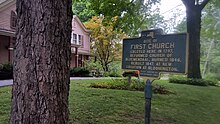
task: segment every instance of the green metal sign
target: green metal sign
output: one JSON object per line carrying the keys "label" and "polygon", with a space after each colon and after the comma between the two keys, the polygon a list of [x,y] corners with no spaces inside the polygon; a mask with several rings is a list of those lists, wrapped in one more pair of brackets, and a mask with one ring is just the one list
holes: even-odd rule
{"label": "green metal sign", "polygon": [[139,70],[140,72],[140,76],[150,77],[154,78],[158,78],[161,72],[162,73],[187,73],[187,69],[188,47],[188,38],[187,33],[162,35],[160,30],[150,30],[146,31],[142,31],[141,35],[142,36],[138,38],[134,38],[124,39],[123,42],[122,67],[122,69],[133,70]]}

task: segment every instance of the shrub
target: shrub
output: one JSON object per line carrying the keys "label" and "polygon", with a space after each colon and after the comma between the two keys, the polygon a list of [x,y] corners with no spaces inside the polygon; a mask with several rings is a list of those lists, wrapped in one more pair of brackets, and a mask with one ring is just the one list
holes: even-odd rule
{"label": "shrub", "polygon": [[98,61],[94,62],[94,60],[87,60],[83,63],[85,63],[85,68],[90,71],[92,76],[100,77],[103,76],[103,69],[101,65]]}
{"label": "shrub", "polygon": [[[140,91],[144,91],[145,83],[143,80],[135,80],[133,79],[131,84],[128,83],[127,79],[123,78],[125,79],[112,79],[112,81],[110,82],[105,82],[93,83],[89,86],[95,88],[99,88],[114,89],[123,90]],[[174,93],[166,88],[166,87],[158,85],[152,85],[152,89],[155,94],[174,94]]]}
{"label": "shrub", "polygon": [[91,76],[88,74],[90,74],[89,70],[85,69],[87,68],[80,67],[76,67],[78,68],[74,68],[70,70],[70,76],[81,77],[86,77]]}
{"label": "shrub", "polygon": [[210,86],[208,85],[213,86],[217,86],[217,82],[216,81],[212,81],[203,79],[192,79],[181,76],[174,76],[170,78],[169,77],[169,81],[170,83],[185,84],[191,85],[204,86]]}
{"label": "shrub", "polygon": [[206,80],[215,81],[213,82],[220,81],[220,74],[218,73],[209,73],[204,77]]}
{"label": "shrub", "polygon": [[175,93],[169,90],[165,87],[160,85],[153,85],[153,92],[156,94],[175,94]]}
{"label": "shrub", "polygon": [[122,75],[121,62],[119,61],[115,61],[113,62],[109,65],[109,69],[108,76],[113,77],[122,77]]}
{"label": "shrub", "polygon": [[92,76],[96,76],[98,77],[102,76],[107,77],[121,77],[122,72],[121,67],[121,62],[117,61],[115,61],[109,64],[109,71],[104,72],[102,65],[98,61],[94,62],[94,60],[88,60],[84,62],[85,64],[85,68],[91,71],[92,72],[96,72],[92,74],[94,75]]}
{"label": "shrub", "polygon": [[127,71],[123,73],[122,76],[125,77],[130,76],[139,77],[140,73],[139,71]]}
{"label": "shrub", "polygon": [[12,72],[13,70],[13,65],[9,63],[5,64],[2,64],[0,68],[0,71],[5,72]]}
{"label": "shrub", "polygon": [[12,79],[13,77],[13,68],[12,64],[11,64],[7,63],[9,64],[4,64],[0,65],[0,80],[8,79]]}

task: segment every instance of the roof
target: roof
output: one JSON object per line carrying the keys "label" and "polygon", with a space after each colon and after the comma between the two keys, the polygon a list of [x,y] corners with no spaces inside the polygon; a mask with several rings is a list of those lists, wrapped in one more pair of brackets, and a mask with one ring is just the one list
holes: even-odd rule
{"label": "roof", "polygon": [[73,15],[73,20],[76,20],[79,24],[80,26],[85,32],[90,33],[92,31],[87,29],[86,28],[84,25],[76,15]]}
{"label": "roof", "polygon": [[15,34],[15,31],[13,30],[11,30],[0,28],[0,35],[13,36],[14,38]]}
{"label": "roof", "polygon": [[9,6],[16,3],[16,0],[0,0],[0,11],[1,11],[5,9]]}

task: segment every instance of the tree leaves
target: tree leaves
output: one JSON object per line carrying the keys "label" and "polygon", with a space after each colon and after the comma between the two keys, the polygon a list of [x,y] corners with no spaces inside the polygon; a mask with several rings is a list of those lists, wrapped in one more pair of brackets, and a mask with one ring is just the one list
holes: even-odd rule
{"label": "tree leaves", "polygon": [[118,18],[115,22],[113,26],[114,30],[118,30],[121,29],[126,33],[131,36],[137,35],[139,30],[145,29],[149,27],[149,23],[153,17],[151,14],[151,9],[153,4],[157,3],[161,0],[146,0],[144,4],[144,0],[78,0],[74,2],[73,7],[73,13],[79,17],[81,21],[85,22],[89,21],[92,17],[92,16],[96,16],[99,17],[104,16],[103,24],[111,22],[112,18],[116,17]]}
{"label": "tree leaves", "polygon": [[84,24],[88,29],[92,30],[91,37],[91,44],[92,54],[93,52],[95,57],[96,56],[98,60],[101,64],[102,66],[104,71],[108,71],[108,65],[112,62],[118,59],[120,59],[121,49],[122,47],[121,40],[127,36],[121,31],[123,30],[114,30],[114,28],[113,26],[116,22],[118,18],[119,17],[114,17],[108,22],[104,22],[105,17],[103,16],[99,17],[93,16],[91,20]]}

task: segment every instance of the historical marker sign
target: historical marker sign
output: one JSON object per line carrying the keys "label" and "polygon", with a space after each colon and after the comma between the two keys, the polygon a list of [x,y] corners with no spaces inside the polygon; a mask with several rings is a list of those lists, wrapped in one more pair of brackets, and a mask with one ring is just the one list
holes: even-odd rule
{"label": "historical marker sign", "polygon": [[159,31],[157,30],[152,30],[150,31],[144,31],[141,33],[142,37],[136,38],[124,39],[123,42],[122,66],[122,69],[135,70],[139,70],[140,72],[140,76],[150,77],[157,78],[159,77],[160,73],[187,73],[187,68],[188,46],[187,33],[177,34],[172,34],[162,35],[156,31]]}

